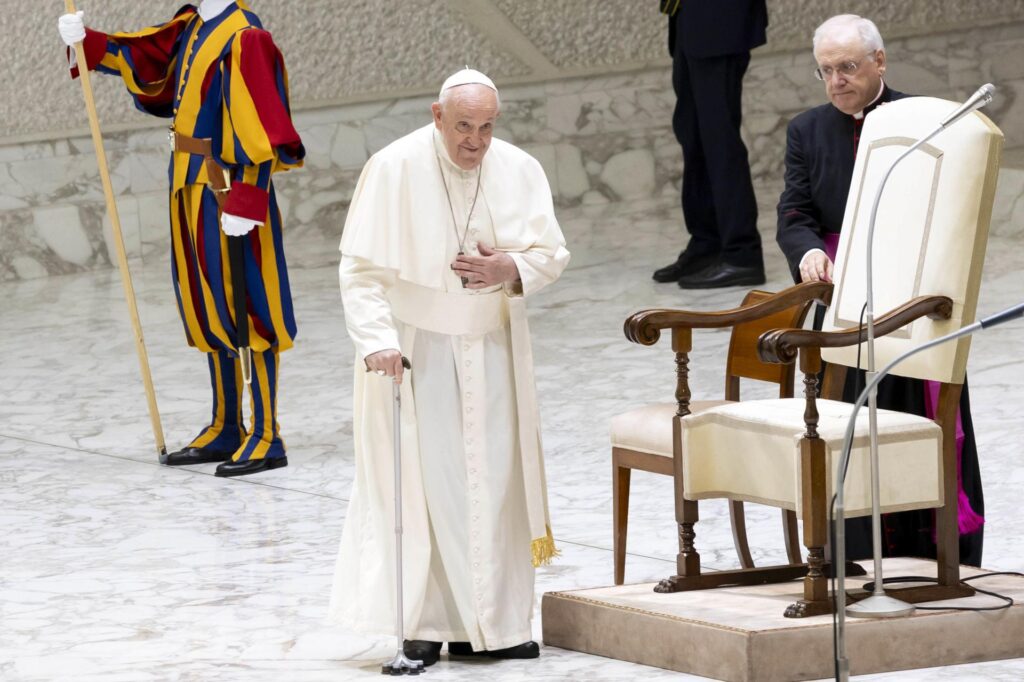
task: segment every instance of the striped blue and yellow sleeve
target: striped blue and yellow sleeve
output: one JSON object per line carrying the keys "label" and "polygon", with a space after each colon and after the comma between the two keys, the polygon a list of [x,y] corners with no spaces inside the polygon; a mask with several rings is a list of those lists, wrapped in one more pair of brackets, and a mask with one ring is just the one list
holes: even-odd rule
{"label": "striped blue and yellow sleeve", "polygon": [[[195,15],[195,9],[187,5],[169,22],[135,32],[113,33],[109,34],[87,28],[84,45],[88,69],[122,77],[138,109],[158,116],[169,117],[173,115],[175,62],[182,36]],[[72,68],[72,77],[78,77],[78,64]]]}

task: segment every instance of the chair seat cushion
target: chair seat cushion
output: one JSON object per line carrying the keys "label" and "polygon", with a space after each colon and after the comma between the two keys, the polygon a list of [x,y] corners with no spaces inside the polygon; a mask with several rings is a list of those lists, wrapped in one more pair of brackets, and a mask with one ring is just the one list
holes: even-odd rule
{"label": "chair seat cushion", "polygon": [[[678,405],[673,402],[649,404],[615,416],[611,421],[611,442],[613,447],[672,458],[673,454],[673,421]],[[691,413],[696,414],[711,408],[727,404],[731,401],[695,401],[690,404]]]}
{"label": "chair seat cushion", "polygon": [[[761,503],[792,510],[802,517],[802,471],[801,448],[806,400],[797,399],[751,400],[714,407],[685,420],[682,432],[684,495],[687,499],[724,498]],[[924,417],[887,410],[878,410],[881,505],[886,512],[942,506],[942,433],[939,425]],[[864,407],[858,415],[846,487],[846,516],[868,515],[871,511],[868,412]],[[818,432],[825,445],[827,500],[831,501],[836,471],[841,458],[844,436],[852,405],[838,401],[818,400],[819,422]]]}

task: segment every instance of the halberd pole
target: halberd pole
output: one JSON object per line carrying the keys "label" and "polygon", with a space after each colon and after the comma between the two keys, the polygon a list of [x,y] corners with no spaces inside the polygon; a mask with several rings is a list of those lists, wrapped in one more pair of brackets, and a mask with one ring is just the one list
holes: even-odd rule
{"label": "halberd pole", "polygon": [[[81,81],[102,184],[114,237],[113,241],[117,255],[117,259],[134,334],[141,375],[145,388],[149,413],[157,451],[161,463],[165,462],[167,454],[159,412],[133,286],[128,264],[119,215],[111,181],[96,105],[83,43],[79,42],[75,46]],[[67,13],[76,13],[74,0],[65,0]]]}

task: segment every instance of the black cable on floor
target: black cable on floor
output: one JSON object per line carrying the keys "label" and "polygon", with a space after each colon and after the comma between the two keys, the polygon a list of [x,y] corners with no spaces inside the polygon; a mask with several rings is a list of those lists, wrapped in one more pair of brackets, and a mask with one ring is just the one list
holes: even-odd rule
{"label": "black cable on floor", "polygon": [[[1012,598],[995,592],[971,586],[976,592],[999,599],[1005,603],[999,606],[977,607],[953,606],[914,606],[918,610],[941,611],[975,611],[975,612],[1004,610],[1010,607],[1015,603]],[[883,578],[883,585],[903,583],[929,583],[933,584],[938,582],[936,578],[920,576],[898,576],[889,578]],[[1024,577],[1024,573],[1008,571],[979,574],[962,578],[959,582],[965,585],[969,582],[974,580],[996,576],[1005,575]],[[874,581],[863,584],[863,590],[870,592],[874,589]]]}

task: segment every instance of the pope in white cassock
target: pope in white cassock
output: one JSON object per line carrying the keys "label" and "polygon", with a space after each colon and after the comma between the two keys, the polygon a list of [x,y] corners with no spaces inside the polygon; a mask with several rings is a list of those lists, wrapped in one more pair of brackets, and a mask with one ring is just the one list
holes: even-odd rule
{"label": "pope in white cassock", "polygon": [[[331,604],[331,618],[350,629],[370,633],[394,633],[395,581],[391,381],[401,381],[405,628],[411,638],[403,644],[407,655],[428,665],[437,661],[444,641],[450,655],[533,658],[540,652],[530,637],[535,568],[556,554],[549,523],[539,421],[524,299],[558,278],[570,259],[553,210],[550,188],[540,164],[525,152],[492,136],[501,101],[491,79],[468,68],[448,78],[432,108],[434,121],[377,152],[367,163],[357,184],[341,242],[340,282],[347,327],[357,355],[354,383],[354,438],[356,478],[342,538]],[[410,359],[413,368],[403,383],[402,354]]]}

